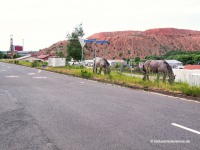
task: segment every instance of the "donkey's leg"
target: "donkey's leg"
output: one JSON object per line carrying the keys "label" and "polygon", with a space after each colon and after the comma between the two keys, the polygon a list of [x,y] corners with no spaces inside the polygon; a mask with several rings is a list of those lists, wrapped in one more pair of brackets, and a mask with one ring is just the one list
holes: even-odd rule
{"label": "donkey's leg", "polygon": [[96,68],[96,75],[98,72],[97,73],[98,70],[96,66]]}
{"label": "donkey's leg", "polygon": [[147,74],[144,70],[143,76],[144,74],[143,79],[144,80],[146,80],[147,76]]}
{"label": "donkey's leg", "polygon": [[157,83],[159,81],[160,77],[160,73],[157,73]]}
{"label": "donkey's leg", "polygon": [[147,73],[146,76],[147,76],[147,80],[151,80],[149,78],[149,73]]}
{"label": "donkey's leg", "polygon": [[101,74],[102,67],[100,67],[99,74]]}
{"label": "donkey's leg", "polygon": [[104,69],[104,75],[108,74],[107,73],[107,69],[105,67]]}
{"label": "donkey's leg", "polygon": [[164,72],[163,77],[163,82],[166,82],[166,74]]}
{"label": "donkey's leg", "polygon": [[93,73],[95,73],[95,67],[93,65]]}

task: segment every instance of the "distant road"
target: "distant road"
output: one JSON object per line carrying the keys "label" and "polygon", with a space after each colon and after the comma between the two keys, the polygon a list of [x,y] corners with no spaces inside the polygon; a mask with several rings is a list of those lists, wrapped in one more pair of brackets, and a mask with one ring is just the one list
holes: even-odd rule
{"label": "distant road", "polygon": [[153,93],[125,88],[69,76],[39,70],[11,64],[0,63],[0,150],[95,150],[135,150],[139,149],[146,150],[154,150],[159,149],[174,150],[179,149],[198,150],[200,147],[200,103]]}

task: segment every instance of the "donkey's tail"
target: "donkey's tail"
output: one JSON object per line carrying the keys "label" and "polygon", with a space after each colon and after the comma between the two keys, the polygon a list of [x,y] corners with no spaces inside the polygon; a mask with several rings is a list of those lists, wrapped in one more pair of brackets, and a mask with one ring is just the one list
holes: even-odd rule
{"label": "donkey's tail", "polygon": [[110,65],[108,61],[106,60],[108,59],[103,58],[103,59],[109,67],[109,65]]}

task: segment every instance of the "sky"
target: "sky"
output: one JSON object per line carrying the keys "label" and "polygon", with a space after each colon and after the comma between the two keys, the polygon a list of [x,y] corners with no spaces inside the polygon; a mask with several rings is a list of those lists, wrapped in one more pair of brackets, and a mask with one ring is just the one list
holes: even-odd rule
{"label": "sky", "polygon": [[183,29],[200,30],[200,0],[100,0],[28,0],[0,0],[0,50],[9,50],[10,39],[10,35],[13,35],[14,45],[22,45],[22,41],[24,40],[24,50],[27,51],[32,50],[36,51],[48,47],[57,42],[62,40],[66,40],[67,33],[71,33],[75,27],[81,23],[83,24],[83,29],[85,33],[85,38],[93,34],[101,32],[123,31],[128,30],[136,30],[143,31],[149,29],[170,27]]}

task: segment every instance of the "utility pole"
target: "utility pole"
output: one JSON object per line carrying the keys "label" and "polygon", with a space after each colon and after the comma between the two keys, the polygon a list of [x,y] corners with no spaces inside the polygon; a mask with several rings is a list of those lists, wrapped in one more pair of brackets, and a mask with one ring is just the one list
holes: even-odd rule
{"label": "utility pole", "polygon": [[11,54],[14,50],[13,41],[13,35],[10,35],[10,48]]}
{"label": "utility pole", "polygon": [[24,52],[24,39],[22,39],[22,46]]}
{"label": "utility pole", "polygon": [[132,76],[132,68],[133,70],[132,65],[133,65],[132,58],[133,45],[133,37],[131,37],[132,42],[131,53],[131,78]]}
{"label": "utility pole", "polygon": [[95,61],[94,65],[94,69],[95,75],[97,73],[96,70],[96,48],[95,47],[96,43],[94,43],[94,59],[95,57],[94,63]]}

